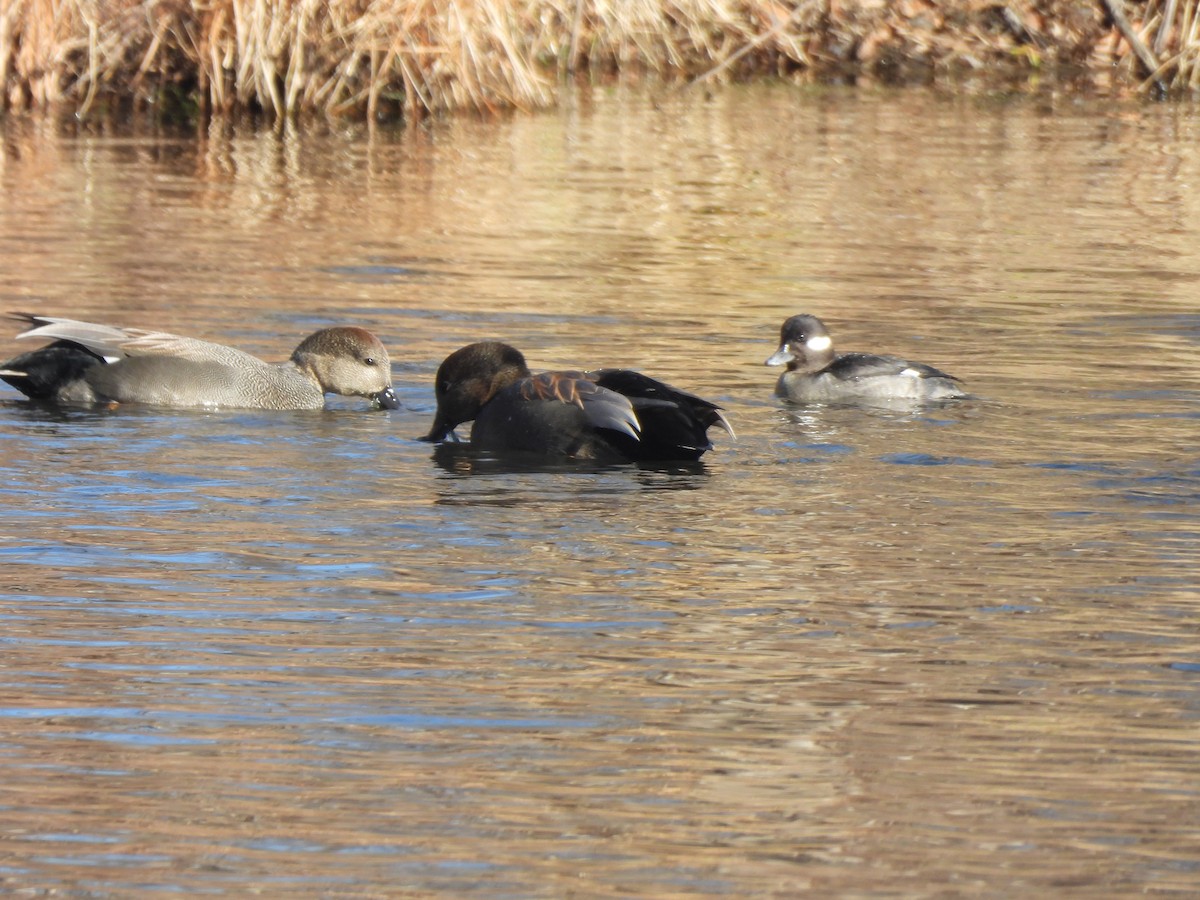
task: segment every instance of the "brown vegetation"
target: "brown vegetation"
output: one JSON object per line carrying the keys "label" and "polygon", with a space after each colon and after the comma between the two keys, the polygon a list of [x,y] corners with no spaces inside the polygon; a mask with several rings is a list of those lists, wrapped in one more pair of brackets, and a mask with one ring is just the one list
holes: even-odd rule
{"label": "brown vegetation", "polygon": [[[525,108],[549,105],[567,75],[592,77],[648,75],[681,82],[772,75],[830,80],[937,81],[977,78],[991,85],[1034,79],[1083,79],[1134,86],[1151,82],[1193,93],[1200,87],[1200,0],[1049,0],[622,0],[58,0],[7,0],[0,8],[0,75],[4,109],[67,108],[76,111],[131,104],[193,114],[214,111],[263,110],[280,117],[309,111],[356,116],[412,115],[458,108]],[[1131,24],[1117,30],[1122,9]]]}

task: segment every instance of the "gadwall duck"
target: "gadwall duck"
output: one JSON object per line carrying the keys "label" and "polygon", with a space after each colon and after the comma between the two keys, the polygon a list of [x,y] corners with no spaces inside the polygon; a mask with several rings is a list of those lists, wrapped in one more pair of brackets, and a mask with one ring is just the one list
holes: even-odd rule
{"label": "gadwall duck", "polygon": [[866,404],[891,401],[917,403],[959,399],[967,396],[958,379],[930,366],[897,357],[859,353],[835,354],[829,332],[819,318],[811,315],[796,315],[786,320],[782,326],[779,349],[764,362],[768,366],[787,365],[787,370],[779,377],[775,392],[778,396],[797,402]]}
{"label": "gadwall duck", "polygon": [[360,327],[336,327],[319,330],[300,343],[286,363],[270,364],[232,347],[172,334],[114,327],[69,319],[14,313],[12,317],[31,326],[18,339],[51,339],[51,344],[0,364],[0,378],[33,400],[58,404],[95,404],[134,403],[183,408],[221,407],[287,410],[323,408],[326,393],[366,397],[391,410],[400,406],[392,387],[389,354],[376,336]]}
{"label": "gadwall duck", "polygon": [[441,441],[452,435],[455,426],[472,420],[471,445],[482,449],[601,461],[645,461],[696,460],[712,446],[705,433],[714,424],[735,435],[717,405],[631,370],[606,369],[589,372],[565,371],[532,374],[519,350],[498,341],[469,344],[449,355],[438,368],[435,387],[437,406],[435,421],[425,441]]}

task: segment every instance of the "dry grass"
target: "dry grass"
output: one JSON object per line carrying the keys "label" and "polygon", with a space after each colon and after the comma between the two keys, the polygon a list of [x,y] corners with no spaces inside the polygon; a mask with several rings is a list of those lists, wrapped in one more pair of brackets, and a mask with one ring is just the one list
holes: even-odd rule
{"label": "dry grass", "polygon": [[[1100,4],[1089,0],[942,0],[402,0],[7,0],[0,10],[0,81],[5,109],[65,107],[82,113],[102,105],[174,106],[190,112],[264,110],[279,117],[305,112],[371,117],[459,109],[529,108],[552,104],[564,76],[645,73],[676,80],[743,78],[762,73],[811,77],[928,80],[973,73],[993,80],[1102,70],[1130,56]],[[1125,4],[1131,20],[1150,38],[1165,79],[1182,91],[1200,88],[1200,0],[1152,0]],[[1123,63],[1131,84],[1139,77],[1132,63]]]}
{"label": "dry grass", "polygon": [[1150,0],[1142,14],[1141,28],[1149,42],[1150,48],[1160,65],[1147,81],[1161,80],[1170,91],[1194,93],[1200,92],[1200,0],[1168,0],[1161,2]]}

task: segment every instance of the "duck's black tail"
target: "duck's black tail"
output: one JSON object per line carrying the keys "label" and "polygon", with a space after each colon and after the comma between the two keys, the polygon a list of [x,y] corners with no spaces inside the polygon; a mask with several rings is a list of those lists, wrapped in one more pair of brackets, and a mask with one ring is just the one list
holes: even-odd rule
{"label": "duck's black tail", "polygon": [[697,460],[713,446],[706,433],[711,426],[718,425],[733,436],[733,431],[717,406],[708,401],[632,370],[606,369],[588,374],[599,385],[624,395],[630,400],[641,427],[639,438],[635,440],[623,435],[611,438],[630,459],[643,461]]}
{"label": "duck's black tail", "polygon": [[47,346],[20,355],[0,364],[0,378],[31,399],[51,403],[69,402],[75,388],[83,384],[86,372],[94,366],[106,364],[104,359],[81,346],[69,341],[59,341]]}

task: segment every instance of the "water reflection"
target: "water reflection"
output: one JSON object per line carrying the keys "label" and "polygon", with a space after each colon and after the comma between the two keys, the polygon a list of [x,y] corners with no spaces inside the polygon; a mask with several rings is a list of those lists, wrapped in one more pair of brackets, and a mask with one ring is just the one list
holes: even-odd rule
{"label": "water reflection", "polygon": [[[432,123],[405,133],[317,125],[267,134],[225,123],[197,135],[75,132],[6,119],[0,147],[0,287],[8,306],[209,336],[261,354],[327,323],[363,324],[389,344],[402,410],[381,413],[338,401],[316,413],[55,410],[0,396],[1,620],[0,716],[5,721],[6,883],[15,890],[117,893],[208,891],[522,896],[706,894],[780,896],[1133,890],[1194,892],[1195,622],[1198,611],[1196,282],[1200,267],[1197,122],[1181,108],[1017,103],[768,88],[653,98],[604,89],[560,115]],[[432,374],[451,349],[493,336],[524,348],[534,369],[630,365],[723,405],[739,431],[692,467],[534,465],[416,440],[433,416]],[[781,320],[801,308],[836,320],[839,342],[938,361],[982,398],[945,408],[871,409],[784,405],[762,360]]]}
{"label": "water reflection", "polygon": [[553,476],[580,476],[575,481],[618,483],[631,481],[649,490],[695,489],[709,473],[704,461],[641,462],[637,463],[599,463],[588,461],[549,459],[540,455],[512,453],[502,454],[477,449],[465,442],[444,442],[433,447],[432,458],[435,465],[448,475],[456,478],[474,476],[484,477],[493,476],[504,482],[520,481],[523,475],[548,475],[547,484],[555,483]]}

